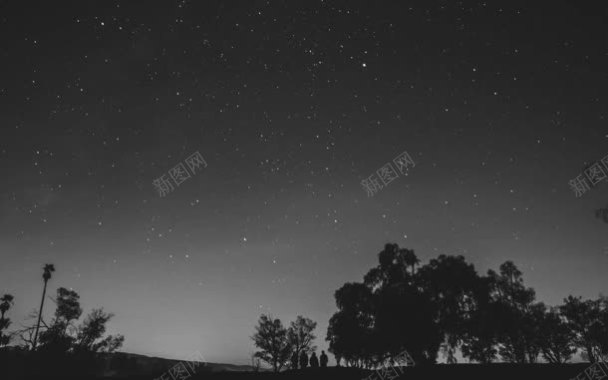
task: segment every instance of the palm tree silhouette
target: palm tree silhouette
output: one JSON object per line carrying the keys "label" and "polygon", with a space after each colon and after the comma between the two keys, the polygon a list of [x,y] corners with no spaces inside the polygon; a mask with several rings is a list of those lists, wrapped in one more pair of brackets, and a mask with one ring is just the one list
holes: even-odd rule
{"label": "palm tree silhouette", "polygon": [[36,329],[34,337],[32,350],[35,350],[36,348],[39,329],[44,302],[46,291],[48,280],[52,277],[51,273],[55,271],[54,264],[45,264],[44,269],[43,275],[44,285],[42,297]]}

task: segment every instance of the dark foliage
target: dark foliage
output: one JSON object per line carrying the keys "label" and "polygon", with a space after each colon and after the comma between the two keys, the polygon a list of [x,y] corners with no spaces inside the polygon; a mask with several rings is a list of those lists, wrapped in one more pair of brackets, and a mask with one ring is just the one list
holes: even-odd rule
{"label": "dark foliage", "polygon": [[535,301],[535,290],[524,285],[523,275],[513,262],[507,261],[500,266],[498,273],[491,270],[484,276],[479,276],[473,265],[466,262],[464,257],[442,255],[422,266],[412,250],[399,248],[396,244],[387,244],[378,255],[378,265],[367,272],[362,283],[346,283],[334,293],[338,310],[330,319],[326,338],[333,354],[344,359],[347,365],[360,368],[373,368],[388,363],[403,350],[407,350],[418,365],[434,364],[440,352],[446,357],[447,363],[456,363],[455,354],[458,350],[469,360],[486,363],[498,360],[514,363],[537,363],[541,358],[551,363],[565,363],[579,350],[593,362],[608,354],[608,302],[606,298],[585,301],[569,296],[561,307],[548,308],[542,303]]}

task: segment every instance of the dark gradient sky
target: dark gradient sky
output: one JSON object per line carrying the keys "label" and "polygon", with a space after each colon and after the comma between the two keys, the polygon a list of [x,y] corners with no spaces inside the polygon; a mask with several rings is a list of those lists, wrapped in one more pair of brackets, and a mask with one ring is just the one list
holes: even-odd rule
{"label": "dark gradient sky", "polygon": [[[181,359],[197,349],[209,361],[248,364],[254,326],[260,314],[270,312],[287,323],[299,314],[318,320],[317,343],[324,350],[327,321],[336,310],[332,293],[346,281],[360,281],[386,242],[413,249],[424,263],[440,254],[463,254],[481,273],[513,259],[540,300],[556,305],[569,294],[593,297],[608,290],[608,225],[593,217],[595,209],[606,205],[608,184],[602,183],[577,199],[567,183],[589,164],[608,155],[608,7],[571,1],[534,2],[512,1],[404,1],[391,3],[350,1],[112,1],[32,2],[4,1],[0,6],[0,291],[15,294],[14,328],[39,304],[43,263],[54,263],[57,270],[49,284],[50,295],[61,285],[78,291],[86,312],[99,305],[116,314],[109,329],[127,336],[123,351]],[[372,197],[367,197],[359,182],[405,150],[414,158],[417,166]],[[151,182],[198,150],[209,166],[161,199]],[[48,318],[54,310],[50,302],[45,310]]]}

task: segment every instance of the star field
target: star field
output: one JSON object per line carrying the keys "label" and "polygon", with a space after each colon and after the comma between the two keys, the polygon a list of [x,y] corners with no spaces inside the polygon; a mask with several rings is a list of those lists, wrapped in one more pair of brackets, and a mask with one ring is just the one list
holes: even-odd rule
{"label": "star field", "polygon": [[[102,306],[116,315],[108,327],[125,335],[124,351],[181,359],[197,349],[211,362],[249,363],[250,336],[260,313],[271,312],[285,321],[301,314],[318,321],[317,345],[326,350],[325,334],[329,317],[335,310],[333,293],[343,282],[360,280],[387,241],[415,250],[423,262],[442,254],[463,254],[481,273],[513,259],[541,300],[553,305],[569,294],[591,296],[607,291],[608,243],[607,226],[593,216],[594,209],[606,205],[606,184],[577,199],[567,183],[589,164],[608,154],[608,58],[605,6],[556,1],[548,5],[517,1],[406,2],[391,4],[350,1],[179,1],[129,2],[113,0],[82,3],[42,2],[33,7],[15,2],[0,3],[0,169],[4,177],[0,187],[0,291],[15,294],[14,320],[22,320],[38,303],[41,265],[52,261],[57,270],[48,286],[73,288],[81,295],[83,307]],[[409,152],[417,166],[369,198],[359,182],[404,151]],[[152,182],[198,150],[209,165],[162,198],[155,192]]]}

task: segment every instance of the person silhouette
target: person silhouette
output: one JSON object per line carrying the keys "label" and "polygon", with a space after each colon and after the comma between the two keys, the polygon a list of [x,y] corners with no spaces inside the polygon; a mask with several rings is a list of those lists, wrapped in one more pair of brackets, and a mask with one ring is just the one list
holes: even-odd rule
{"label": "person silhouette", "polygon": [[315,352],[313,352],[310,358],[310,366],[313,368],[318,368],[319,366],[319,361],[317,357]]}
{"label": "person silhouette", "polygon": [[305,351],[302,351],[301,355],[300,353],[300,368],[303,369],[307,367],[309,361],[308,356]]}
{"label": "person silhouette", "polygon": [[324,351],[321,352],[320,361],[320,365],[322,368],[326,368],[327,366],[328,360],[328,356],[326,355]]}
{"label": "person silhouette", "polygon": [[294,351],[291,357],[291,365],[292,369],[297,370],[298,368],[298,356],[296,351]]}

